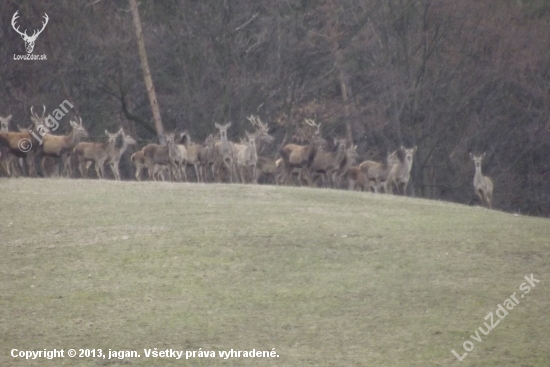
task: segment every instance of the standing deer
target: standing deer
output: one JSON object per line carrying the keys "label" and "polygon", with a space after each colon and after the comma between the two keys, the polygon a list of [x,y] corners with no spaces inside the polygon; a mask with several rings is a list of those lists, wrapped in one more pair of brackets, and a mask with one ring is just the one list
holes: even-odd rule
{"label": "standing deer", "polygon": [[[15,161],[14,157],[11,153],[9,147],[3,146],[0,149],[1,156],[0,161],[0,166],[6,173],[7,177],[11,177],[13,175],[17,175],[15,165]],[[5,117],[0,116],[0,132],[9,132],[9,123],[12,118],[11,113],[9,116]]]}
{"label": "standing deer", "polygon": [[170,171],[171,181],[174,177],[177,181],[181,179],[180,173],[181,173],[182,160],[181,153],[177,145],[180,139],[176,139],[176,133],[166,134],[167,145],[149,144],[142,149],[144,154],[145,161],[151,181],[155,179],[154,174],[154,164],[169,165],[170,167]]}
{"label": "standing deer", "polygon": [[88,133],[82,124],[82,118],[78,118],[79,122],[71,119],[70,122],[72,129],[69,135],[62,135],[62,136],[50,134],[45,134],[42,138],[44,143],[40,146],[39,153],[41,156],[41,166],[44,177],[48,175],[46,169],[45,162],[48,157],[61,158],[63,165],[63,174],[67,175],[71,178],[72,172],[70,161],[70,156],[75,146],[79,143],[81,139],[88,137]]}
{"label": "standing deer", "polygon": [[105,143],[85,142],[81,142],[77,144],[73,150],[73,155],[77,161],[80,173],[82,178],[86,178],[90,166],[94,163],[94,168],[99,179],[104,178],[104,164],[115,149],[120,149],[124,144],[124,138],[121,134],[122,128],[114,134],[112,134],[105,130],[108,139]]}
{"label": "standing deer", "polygon": [[256,147],[256,135],[246,132],[247,142],[247,146],[239,151],[237,155],[237,164],[239,171],[242,183],[245,183],[249,180],[254,183],[257,183],[257,167],[256,169],[258,159]]}
{"label": "standing deer", "polygon": [[333,180],[336,188],[340,188],[342,180],[348,170],[354,165],[356,160],[358,156],[357,149],[357,145],[351,144],[347,149],[344,158],[341,162],[339,167],[333,174]]}
{"label": "standing deer", "polygon": [[393,168],[399,161],[397,154],[397,150],[392,153],[388,153],[386,160],[383,164],[378,162],[368,160],[361,163],[359,166],[361,170],[364,175],[368,185],[369,192],[371,188],[374,193],[379,193],[381,188],[383,187],[385,193],[388,193],[388,180],[390,173]]}
{"label": "standing deer", "polygon": [[310,169],[310,173],[312,177],[315,175],[321,175],[324,183],[328,183],[328,187],[334,187],[333,175],[341,165],[346,153],[346,139],[334,139],[334,149],[331,151],[327,151],[320,149],[318,150]]}
{"label": "standing deer", "polygon": [[400,187],[403,184],[403,195],[406,196],[406,190],[408,183],[410,179],[410,174],[412,167],[413,161],[413,157],[418,147],[407,149],[402,146],[400,148],[404,155],[403,162],[399,161],[398,163],[393,166],[388,177],[387,189],[393,194],[393,186],[395,186],[399,195]]}
{"label": "standing deer", "polygon": [[348,190],[355,191],[356,184],[362,191],[369,190],[369,183],[365,175],[360,166],[355,166],[349,168],[344,175],[348,184]]}
{"label": "standing deer", "polygon": [[126,135],[122,127],[118,133],[122,138],[122,144],[116,144],[113,148],[108,150],[106,159],[103,164],[107,164],[110,166],[114,176],[115,180],[120,181],[121,179],[119,168],[119,163],[122,156],[126,150],[128,146],[136,144],[136,142],[130,135]]}
{"label": "standing deer", "polygon": [[12,156],[21,159],[25,159],[28,167],[29,176],[37,176],[37,173],[35,164],[35,160],[39,145],[39,143],[35,137],[31,134],[32,128],[21,129],[20,132],[14,132],[4,131],[0,132],[0,148],[3,147],[2,150],[9,151]]}
{"label": "standing deer", "polygon": [[[218,155],[217,163],[218,167],[217,171],[220,172],[224,167],[230,178],[230,182],[233,183],[234,176],[236,176],[235,162],[234,157],[234,150],[233,143],[229,142],[227,136],[227,129],[231,126],[231,122],[228,123],[222,126],[215,122],[215,127],[219,130],[220,134],[221,142],[216,142],[215,146],[217,150],[217,157]],[[220,181],[220,177],[218,174],[218,181]]]}
{"label": "standing deer", "polygon": [[[274,141],[274,137],[268,134],[269,128],[267,124],[262,122],[259,116],[252,115],[247,117],[247,118],[255,129],[253,134],[246,133],[245,144],[233,144],[235,150],[236,162],[242,172],[247,172],[252,182],[257,183],[258,175],[257,170],[258,154],[263,148],[264,143],[269,144]],[[244,184],[245,183],[244,179],[245,175],[241,175]],[[249,139],[253,138],[253,142]]]}
{"label": "standing deer", "polygon": [[[211,133],[206,139],[203,144],[199,149],[197,156],[198,166],[199,167],[195,166],[195,170],[199,172],[202,182],[206,182],[213,181],[214,177],[214,173],[213,169],[215,161],[215,144],[216,142],[214,137]],[[211,173],[212,175],[212,180],[209,179]]]}
{"label": "standing deer", "polygon": [[136,181],[141,181],[142,175],[143,170],[146,169],[145,160],[144,154],[142,150],[139,150],[132,154],[131,158],[130,158],[135,167],[135,175]]}
{"label": "standing deer", "polygon": [[176,162],[179,167],[179,173],[186,182],[188,182],[186,171],[187,162],[188,158],[188,149],[191,143],[189,134],[186,130],[180,135],[179,140],[180,144],[176,145],[179,150],[179,157],[177,157]]}
{"label": "standing deer", "polygon": [[492,209],[492,201],[493,183],[491,179],[487,176],[483,176],[481,164],[486,154],[484,153],[480,156],[476,156],[470,153],[470,158],[474,161],[475,169],[475,173],[473,181],[474,189],[475,192],[479,197],[482,203],[482,205],[486,206],[490,209]]}
{"label": "standing deer", "polygon": [[291,176],[294,169],[298,169],[299,181],[302,181],[304,174],[308,185],[311,185],[311,177],[309,173],[309,169],[313,163],[319,147],[325,141],[320,138],[320,130],[321,124],[316,124],[313,120],[305,119],[306,124],[314,128],[313,134],[310,139],[310,145],[305,146],[294,144],[288,144],[279,150],[279,152],[282,158],[285,171],[283,182],[290,185]]}

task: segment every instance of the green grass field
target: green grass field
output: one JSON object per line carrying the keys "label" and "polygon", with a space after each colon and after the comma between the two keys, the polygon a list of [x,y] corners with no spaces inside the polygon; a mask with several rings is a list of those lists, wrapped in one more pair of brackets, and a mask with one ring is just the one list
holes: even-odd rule
{"label": "green grass field", "polygon": [[[0,366],[94,366],[128,364],[135,366],[448,366],[550,366],[550,261],[550,220],[442,202],[336,190],[260,186],[42,179],[0,179],[2,194],[0,201]],[[519,302],[495,328],[479,342],[469,337],[485,322],[484,318],[515,292]],[[67,349],[137,350],[141,358],[109,359],[67,357]],[[11,357],[11,349],[34,350],[64,349],[66,358],[29,360]],[[219,351],[271,351],[274,347],[279,358],[218,358]],[[144,349],[184,351],[184,358],[145,358]],[[541,282],[521,299],[519,287],[531,273]],[[185,359],[185,351],[215,351],[217,357]],[[463,355],[466,339],[475,347],[460,363],[451,350]]]}

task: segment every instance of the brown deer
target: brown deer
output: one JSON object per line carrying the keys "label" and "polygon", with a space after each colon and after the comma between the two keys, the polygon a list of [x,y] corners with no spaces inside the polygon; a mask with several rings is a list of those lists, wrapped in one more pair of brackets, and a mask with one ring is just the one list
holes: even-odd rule
{"label": "brown deer", "polygon": [[344,175],[346,180],[348,184],[348,190],[354,191],[356,187],[360,187],[361,191],[369,191],[369,183],[365,175],[360,166],[355,166],[349,168]]}
{"label": "brown deer", "polygon": [[179,181],[181,178],[180,173],[181,175],[182,160],[181,153],[177,145],[179,142],[179,137],[174,133],[170,134],[166,134],[167,145],[149,144],[142,149],[144,154],[145,162],[151,180],[154,180],[154,164],[169,165],[170,167],[170,176],[171,180],[175,179]]}
{"label": "brown deer", "polygon": [[475,192],[479,197],[482,203],[482,205],[486,206],[490,209],[492,209],[492,202],[493,182],[489,177],[482,174],[482,161],[486,155],[484,152],[481,156],[476,156],[470,153],[470,158],[474,161],[475,169],[475,173],[473,181],[474,189]]}
{"label": "brown deer", "polygon": [[289,143],[279,150],[279,154],[282,156],[285,173],[282,181],[286,184],[290,184],[291,176],[294,169],[298,170],[299,181],[301,182],[304,177],[308,185],[311,185],[311,177],[309,173],[309,169],[313,163],[319,147],[325,141],[320,138],[320,130],[321,124],[316,124],[313,120],[305,119],[306,124],[314,128],[313,134],[310,139],[310,144],[305,146]]}
{"label": "brown deer", "polygon": [[388,178],[393,167],[399,162],[397,154],[397,150],[392,153],[388,153],[387,157],[385,162],[381,163],[373,161],[368,160],[362,162],[359,166],[361,170],[364,175],[367,182],[369,191],[374,191],[375,193],[379,193],[381,188],[384,187],[384,192],[388,193]]}
{"label": "brown deer", "polygon": [[[273,158],[261,156],[258,156],[257,163],[257,175],[256,182],[258,182],[261,177],[265,177],[265,179],[272,178],[275,184],[278,185],[280,184],[281,177],[283,173],[282,159],[280,158],[277,160]],[[276,162],[279,161],[279,164]]]}
{"label": "brown deer", "polygon": [[215,126],[219,131],[221,140],[215,143],[216,154],[217,158],[216,163],[217,167],[216,171],[217,171],[218,182],[222,181],[221,180],[221,170],[225,169],[225,170],[230,177],[230,181],[232,184],[236,176],[235,161],[234,156],[235,148],[233,147],[233,143],[228,141],[227,134],[227,129],[231,126],[231,122],[228,123],[222,126],[215,122]]}
{"label": "brown deer", "polygon": [[179,143],[177,147],[179,150],[179,156],[176,161],[177,165],[179,165],[179,171],[184,181],[188,182],[186,171],[187,162],[188,158],[188,150],[191,143],[190,135],[186,130],[179,136]]}
{"label": "brown deer", "polygon": [[[202,182],[206,182],[213,181],[214,177],[214,173],[213,169],[215,161],[215,145],[216,141],[213,135],[211,133],[206,139],[203,144],[198,150],[197,156],[198,166],[195,166],[195,170],[197,171],[197,167]],[[212,175],[212,180],[209,179],[211,173]]]}
{"label": "brown deer", "polygon": [[334,139],[334,148],[330,151],[326,151],[322,149],[319,149],[310,168],[310,173],[311,177],[318,175],[322,176],[324,186],[334,187],[333,175],[341,165],[346,153],[346,139]]}
{"label": "brown deer", "polygon": [[236,161],[239,171],[242,183],[245,183],[249,180],[254,183],[257,183],[257,161],[258,159],[256,147],[256,135],[246,132],[247,146],[243,149],[238,152]]}
{"label": "brown deer", "polygon": [[398,163],[393,166],[388,177],[387,188],[392,195],[393,193],[393,186],[395,186],[399,195],[400,188],[401,184],[403,187],[403,195],[406,196],[407,194],[406,190],[408,183],[410,179],[410,173],[412,168],[413,160],[414,155],[418,147],[407,149],[402,146],[400,148],[404,156],[403,161],[400,160]]}
{"label": "brown deer", "polygon": [[120,181],[121,179],[119,168],[119,163],[122,156],[130,144],[131,146],[137,143],[130,135],[126,135],[122,127],[119,131],[119,134],[122,138],[122,144],[115,144],[113,148],[108,150],[106,159],[102,164],[107,164],[111,167],[115,180]]}
{"label": "brown deer", "polygon": [[72,171],[70,163],[70,156],[75,146],[79,143],[81,139],[88,137],[88,133],[82,124],[82,119],[78,117],[78,120],[70,120],[70,122],[72,129],[69,135],[60,135],[46,134],[42,137],[43,143],[40,147],[39,152],[41,159],[41,169],[45,177],[47,174],[45,163],[47,157],[61,158],[63,165],[63,174],[68,175],[68,177],[72,177]]}
{"label": "brown deer", "polygon": [[39,142],[32,133],[32,126],[29,128],[20,128],[20,132],[14,132],[4,131],[0,132],[0,147],[6,152],[8,151],[13,156],[20,159],[25,159],[26,163],[27,163],[29,176],[37,176],[35,161],[39,146]]}
{"label": "brown deer", "polygon": [[145,164],[145,158],[144,154],[142,150],[139,150],[132,154],[131,158],[130,158],[135,167],[135,177],[137,181],[141,181],[143,170],[147,168]]}
{"label": "brown deer", "polygon": [[[6,174],[7,177],[11,177],[13,175],[17,175],[17,170],[15,166],[15,161],[14,157],[11,153],[9,147],[3,145],[0,149],[1,156],[0,161],[0,166]],[[0,116],[0,132],[9,132],[9,123],[12,118],[11,113],[9,116],[5,117]]]}
{"label": "brown deer", "polygon": [[114,134],[112,134],[105,130],[108,139],[105,143],[87,142],[81,142],[77,144],[73,150],[73,155],[77,161],[80,173],[82,178],[86,178],[90,166],[94,163],[94,168],[99,179],[104,178],[104,164],[115,149],[120,148],[124,145],[124,138],[122,134],[122,128]]}
{"label": "brown deer", "polygon": [[358,156],[357,149],[357,145],[351,144],[346,150],[344,158],[341,162],[339,167],[333,174],[333,180],[336,188],[340,188],[342,180],[348,170],[354,165],[356,160]]}

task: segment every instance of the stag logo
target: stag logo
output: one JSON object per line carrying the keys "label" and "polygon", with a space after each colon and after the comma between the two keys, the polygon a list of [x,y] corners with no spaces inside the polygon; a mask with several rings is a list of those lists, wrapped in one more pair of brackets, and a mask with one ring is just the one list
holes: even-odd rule
{"label": "stag logo", "polygon": [[16,11],[12,18],[11,24],[14,30],[19,34],[20,34],[25,43],[26,51],[28,55],[32,54],[35,44],[36,39],[42,32],[45,28],[48,23],[49,19],[48,15],[44,12],[44,20],[42,23],[42,28],[39,30],[34,30],[33,35],[29,36],[26,29],[23,33],[19,30],[19,26],[16,25],[17,18],[19,18],[18,11]]}

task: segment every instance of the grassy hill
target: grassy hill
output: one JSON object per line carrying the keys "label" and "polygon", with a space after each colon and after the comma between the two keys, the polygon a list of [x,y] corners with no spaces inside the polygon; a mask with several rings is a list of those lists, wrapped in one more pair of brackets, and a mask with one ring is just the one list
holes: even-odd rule
{"label": "grassy hill", "polygon": [[[454,366],[548,366],[549,344],[550,269],[549,254],[550,221],[450,203],[346,191],[265,186],[211,185],[83,180],[1,179],[0,220],[0,366],[92,366],[129,363],[134,366]],[[9,356],[12,349],[24,350],[100,348],[104,351],[136,350],[141,358],[110,359],[76,358],[26,360]],[[484,318],[515,292],[519,302],[488,336],[479,333],[482,343],[469,338],[485,322]],[[168,358],[145,358],[144,349],[215,352],[216,358],[193,358],[185,361]],[[274,347],[279,358],[218,358],[218,351],[271,351]],[[521,299],[519,287],[531,273],[541,282]],[[460,363],[450,350],[463,355],[466,339],[475,347]]]}

